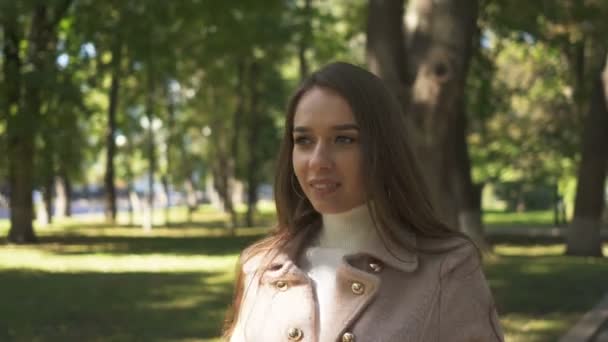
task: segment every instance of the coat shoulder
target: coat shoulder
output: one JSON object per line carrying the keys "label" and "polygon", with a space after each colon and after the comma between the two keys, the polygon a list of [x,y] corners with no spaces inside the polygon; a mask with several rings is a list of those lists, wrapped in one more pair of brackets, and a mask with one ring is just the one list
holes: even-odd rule
{"label": "coat shoulder", "polygon": [[433,255],[433,257],[441,259],[440,264],[440,274],[442,278],[449,276],[465,276],[474,272],[481,267],[481,254],[476,246],[469,240],[463,237],[450,237],[438,239],[422,239],[419,246],[426,254]]}

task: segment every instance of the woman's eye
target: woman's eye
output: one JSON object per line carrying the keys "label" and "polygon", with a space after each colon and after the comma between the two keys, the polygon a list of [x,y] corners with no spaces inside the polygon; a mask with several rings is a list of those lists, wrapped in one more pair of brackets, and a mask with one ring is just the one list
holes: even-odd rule
{"label": "woman's eye", "polygon": [[294,137],[294,143],[297,145],[306,145],[310,143],[312,141],[307,137],[304,136]]}
{"label": "woman's eye", "polygon": [[336,143],[350,144],[356,141],[355,140],[355,139],[350,137],[344,136],[340,136],[336,137]]}

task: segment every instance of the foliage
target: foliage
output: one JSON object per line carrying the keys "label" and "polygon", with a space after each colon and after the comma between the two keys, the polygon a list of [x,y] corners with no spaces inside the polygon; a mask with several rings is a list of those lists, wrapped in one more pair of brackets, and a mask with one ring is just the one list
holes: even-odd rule
{"label": "foliage", "polygon": [[537,1],[533,2],[485,0],[481,2],[479,46],[472,64],[467,85],[467,101],[470,120],[468,141],[473,165],[473,175],[476,182],[520,182],[526,185],[557,186],[572,208],[573,189],[571,185],[575,179],[580,156],[582,126],[590,93],[591,82],[596,76],[608,26],[603,19],[608,11],[607,3],[599,1]]}

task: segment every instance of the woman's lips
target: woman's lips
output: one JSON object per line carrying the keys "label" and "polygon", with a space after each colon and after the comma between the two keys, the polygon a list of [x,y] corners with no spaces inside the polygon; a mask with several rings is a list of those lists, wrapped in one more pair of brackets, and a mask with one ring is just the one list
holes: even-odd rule
{"label": "woman's lips", "polygon": [[309,183],[309,187],[315,195],[320,196],[326,196],[331,194],[337,191],[337,189],[342,185],[338,182],[327,180],[314,180]]}

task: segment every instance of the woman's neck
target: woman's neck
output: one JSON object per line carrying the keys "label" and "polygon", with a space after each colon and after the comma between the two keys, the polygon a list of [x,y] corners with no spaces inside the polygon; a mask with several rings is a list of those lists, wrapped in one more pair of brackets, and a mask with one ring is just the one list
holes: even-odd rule
{"label": "woman's neck", "polygon": [[366,203],[345,212],[334,214],[322,214],[322,228],[319,234],[317,244],[319,247],[332,248],[339,248],[349,250],[355,250],[365,244],[370,238],[374,238],[376,233],[374,228],[374,224]]}

